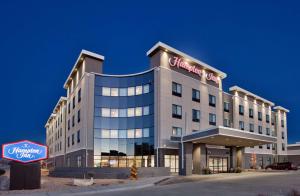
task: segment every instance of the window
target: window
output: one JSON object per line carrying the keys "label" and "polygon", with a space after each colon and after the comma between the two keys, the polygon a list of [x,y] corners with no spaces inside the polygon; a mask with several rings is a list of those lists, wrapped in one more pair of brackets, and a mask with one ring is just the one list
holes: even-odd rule
{"label": "window", "polygon": [[74,95],[73,100],[73,110],[75,107],[75,99],[76,99]]}
{"label": "window", "polygon": [[79,123],[81,119],[80,118],[80,110],[78,110],[77,115],[77,122]]}
{"label": "window", "polygon": [[267,114],[266,117],[266,123],[269,123],[270,121],[270,115]]}
{"label": "window", "polygon": [[134,138],[135,134],[135,130],[133,129],[129,129],[131,130],[127,130],[127,137],[130,138]]}
{"label": "window", "polygon": [[77,143],[80,143],[80,130],[78,130],[77,133]]}
{"label": "window", "polygon": [[262,112],[258,112],[258,120],[261,121],[262,121]]}
{"label": "window", "polygon": [[138,107],[136,108],[135,109],[135,116],[142,116],[142,107]]}
{"label": "window", "polygon": [[211,113],[209,115],[209,125],[216,125],[216,115]]}
{"label": "window", "polygon": [[68,147],[70,147],[70,137],[67,138]]}
{"label": "window", "polygon": [[252,108],[249,108],[249,117],[252,118],[254,117],[254,113]]}
{"label": "window", "polygon": [[77,156],[77,167],[82,167],[82,157],[81,156]]}
{"label": "window", "polygon": [[119,138],[127,138],[127,130],[119,130]]}
{"label": "window", "polygon": [[119,94],[118,89],[119,88],[113,88],[109,89],[111,90],[110,94],[111,92],[111,96],[119,96],[118,92]]}
{"label": "window", "polygon": [[240,130],[244,130],[244,122],[243,121],[239,121],[239,128]]}
{"label": "window", "polygon": [[68,130],[70,130],[70,118],[68,121]]}
{"label": "window", "polygon": [[72,119],[72,127],[76,126],[75,125],[75,116],[73,114]]}
{"label": "window", "polygon": [[224,119],[224,124],[223,122],[224,126],[225,127],[230,127],[230,120],[228,119]]}
{"label": "window", "polygon": [[259,149],[262,149],[264,147],[261,145],[259,145]]}
{"label": "window", "polygon": [[192,100],[196,102],[200,102],[200,91],[195,89],[192,89]]}
{"label": "window", "polygon": [[118,138],[118,130],[110,130],[110,138]]}
{"label": "window", "polygon": [[118,109],[110,109],[110,113],[111,111],[110,116],[111,117],[118,117],[119,116],[118,113]]}
{"label": "window", "polygon": [[266,128],[266,135],[270,135],[270,128]]}
{"label": "window", "polygon": [[192,118],[193,122],[200,122],[200,111],[198,110],[192,109]]}
{"label": "window", "polygon": [[277,144],[274,144],[273,142],[272,146],[272,150],[276,150]]}
{"label": "window", "polygon": [[143,115],[149,115],[149,106],[145,106],[144,108],[143,106]]}
{"label": "window", "polygon": [[81,89],[79,89],[78,94],[78,103],[82,102],[81,101]]}
{"label": "window", "polygon": [[119,117],[127,117],[127,109],[119,109]]}
{"label": "window", "polygon": [[101,138],[110,138],[110,131],[108,130],[105,129],[101,130]]}
{"label": "window", "polygon": [[254,124],[250,123],[249,126],[249,130],[250,132],[254,132]]}
{"label": "window", "polygon": [[224,102],[224,112],[229,112],[229,103],[228,102]]}
{"label": "window", "polygon": [[172,95],[178,96],[181,97],[182,91],[182,85],[174,82],[172,82]]}
{"label": "window", "polygon": [[72,145],[74,145],[75,141],[75,137],[73,133],[72,135]]}
{"label": "window", "polygon": [[135,138],[141,138],[142,136],[142,129],[135,129]]}
{"label": "window", "polygon": [[239,105],[239,113],[240,115],[244,115],[244,106],[243,105]]}
{"label": "window", "polygon": [[262,126],[258,126],[258,133],[261,134],[262,134]]}
{"label": "window", "polygon": [[150,133],[149,128],[144,128],[143,131],[143,137],[149,137],[149,131]]}
{"label": "window", "polygon": [[141,95],[143,92],[142,86],[136,86],[135,93],[137,95]]}
{"label": "window", "polygon": [[143,86],[143,92],[144,94],[149,93],[150,89],[150,85],[148,84],[147,84]]}
{"label": "window", "polygon": [[172,127],[172,135],[175,136],[181,136],[182,134],[182,128],[178,127]]}
{"label": "window", "polygon": [[110,109],[108,108],[102,108],[101,111],[101,115],[104,117],[110,117]]}
{"label": "window", "polygon": [[282,143],[282,151],[285,151],[285,143]]}
{"label": "window", "polygon": [[70,109],[71,105],[70,107],[70,101],[68,104],[68,114],[70,114]]}
{"label": "window", "polygon": [[281,127],[284,128],[284,120],[281,120]]}
{"label": "window", "polygon": [[182,107],[178,105],[173,104],[172,107],[172,117],[180,119],[182,118]]}
{"label": "window", "polygon": [[215,107],[216,105],[216,97],[212,95],[209,95],[209,106]]}
{"label": "window", "polygon": [[110,96],[110,93],[111,89],[107,87],[102,87],[102,96]]}
{"label": "window", "polygon": [[285,133],[282,131],[281,133],[282,139],[285,139]]}
{"label": "window", "polygon": [[127,88],[120,88],[119,91],[119,95],[122,96],[127,96]]}
{"label": "window", "polygon": [[135,108],[128,108],[127,111],[127,117],[133,117],[135,114]]}
{"label": "window", "polygon": [[129,87],[127,93],[128,96],[134,96],[135,94],[135,87]]}
{"label": "window", "polygon": [[271,119],[271,124],[274,125],[275,123],[275,121],[273,117]]}

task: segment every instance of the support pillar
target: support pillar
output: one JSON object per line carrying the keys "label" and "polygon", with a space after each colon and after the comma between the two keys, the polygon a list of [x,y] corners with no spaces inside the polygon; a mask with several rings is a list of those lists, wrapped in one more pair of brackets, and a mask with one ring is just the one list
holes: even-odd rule
{"label": "support pillar", "polygon": [[236,167],[243,168],[245,167],[244,156],[244,147],[237,147],[231,146],[230,149],[230,170],[233,169],[238,168]]}
{"label": "support pillar", "polygon": [[183,146],[180,142],[179,145],[179,175],[188,176],[188,175],[192,175],[192,166],[193,162],[192,158],[193,152],[193,143],[191,142],[186,142],[188,143],[183,143]]}

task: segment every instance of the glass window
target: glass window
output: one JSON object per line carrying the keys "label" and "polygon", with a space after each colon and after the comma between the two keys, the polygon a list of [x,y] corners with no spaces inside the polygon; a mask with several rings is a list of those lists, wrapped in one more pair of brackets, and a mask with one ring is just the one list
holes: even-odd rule
{"label": "glass window", "polygon": [[106,87],[102,87],[102,96],[110,96],[110,88]]}
{"label": "glass window", "polygon": [[229,112],[229,103],[228,102],[224,102],[224,110],[225,112]]}
{"label": "glass window", "polygon": [[239,121],[239,128],[240,130],[244,130],[244,122],[243,121]]}
{"label": "glass window", "polygon": [[111,96],[118,96],[118,88],[111,88]]}
{"label": "glass window", "polygon": [[143,137],[149,137],[149,128],[144,128],[143,131]]}
{"label": "glass window", "polygon": [[110,130],[110,138],[118,138],[118,130]]}
{"label": "glass window", "polygon": [[198,102],[200,102],[200,91],[195,89],[192,89],[192,100]]}
{"label": "glass window", "polygon": [[78,94],[78,104],[81,100],[81,89],[79,89]]}
{"label": "glass window", "polygon": [[174,82],[172,82],[172,93],[173,95],[181,97],[182,91],[182,85]]}
{"label": "glass window", "polygon": [[80,130],[78,130],[77,133],[77,143],[80,143]]}
{"label": "glass window", "polygon": [[216,115],[211,113],[209,115],[209,124],[212,125],[216,125]]}
{"label": "glass window", "polygon": [[282,135],[282,139],[285,139],[285,135],[283,131],[282,130],[282,134],[280,135]]}
{"label": "glass window", "polygon": [[269,123],[270,121],[270,115],[267,114],[266,117],[266,123]]}
{"label": "glass window", "polygon": [[254,124],[250,123],[249,126],[249,130],[250,132],[254,132]]}
{"label": "glass window", "polygon": [[244,115],[244,106],[243,105],[239,105],[239,113],[240,115]]}
{"label": "glass window", "polygon": [[135,129],[135,138],[141,138],[142,136],[142,129]]}
{"label": "glass window", "polygon": [[258,126],[258,133],[261,134],[262,134],[262,126]]}
{"label": "glass window", "polygon": [[282,143],[282,151],[285,151],[285,143]]}
{"label": "glass window", "polygon": [[102,116],[105,117],[110,117],[110,109],[108,108],[102,108],[101,111]]}
{"label": "glass window", "polygon": [[135,92],[136,90],[136,95],[141,95],[143,92],[142,86],[136,86]]}
{"label": "glass window", "polygon": [[181,136],[182,134],[182,128],[178,127],[172,127],[172,135],[175,136]]}
{"label": "glass window", "polygon": [[174,118],[178,118],[181,119],[182,117],[182,107],[178,105],[173,104],[172,107],[172,115]]}
{"label": "glass window", "polygon": [[216,97],[212,95],[209,94],[209,106],[215,107],[216,105]]}
{"label": "glass window", "polygon": [[281,120],[281,126],[283,129],[284,125],[284,120]]}
{"label": "glass window", "polygon": [[198,110],[192,109],[192,120],[195,122],[200,122],[200,111]]}
{"label": "glass window", "polygon": [[133,117],[135,114],[135,108],[128,108],[127,111],[127,117]]}
{"label": "glass window", "polygon": [[145,106],[144,108],[143,106],[143,115],[149,115],[149,106]]}
{"label": "glass window", "polygon": [[138,107],[136,108],[135,109],[135,116],[142,116],[142,107]]}
{"label": "glass window", "polygon": [[110,110],[111,112],[111,117],[118,117],[118,109],[112,109]]}
{"label": "glass window", "polygon": [[254,113],[252,108],[249,108],[249,117],[252,118],[254,117]]}
{"label": "glass window", "polygon": [[266,134],[269,135],[270,135],[270,128],[266,128]]}
{"label": "glass window", "polygon": [[105,129],[104,129],[102,130],[101,131],[101,138],[109,138],[110,136],[110,131]]}
{"label": "glass window", "polygon": [[262,119],[262,112],[258,112],[258,120],[261,121]]}
{"label": "glass window", "polygon": [[230,120],[228,119],[224,119],[224,126],[226,127],[230,127]]}
{"label": "glass window", "polygon": [[143,86],[143,93],[146,93],[144,94],[149,93],[150,89],[150,85],[148,84],[147,84]]}
{"label": "glass window", "polygon": [[127,130],[119,130],[119,138],[127,138]]}
{"label": "glass window", "polygon": [[127,117],[127,109],[119,109],[119,117]]}
{"label": "glass window", "polygon": [[134,96],[135,94],[135,87],[130,87],[129,86],[127,95],[130,96]]}
{"label": "glass window", "polygon": [[122,96],[127,96],[127,88],[120,88],[119,91],[119,95]]}
{"label": "glass window", "polygon": [[135,130],[133,129],[129,129],[131,130],[127,130],[127,138],[134,138],[135,132]]}

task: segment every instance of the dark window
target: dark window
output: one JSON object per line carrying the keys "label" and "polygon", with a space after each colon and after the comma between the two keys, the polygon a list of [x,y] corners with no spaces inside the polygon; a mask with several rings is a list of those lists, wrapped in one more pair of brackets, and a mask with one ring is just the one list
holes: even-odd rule
{"label": "dark window", "polygon": [[75,141],[75,137],[73,133],[72,135],[72,145],[74,145]]}
{"label": "dark window", "polygon": [[172,117],[180,119],[182,118],[182,107],[178,105],[173,104],[172,107]]}
{"label": "dark window", "polygon": [[230,120],[228,119],[224,119],[224,123],[223,121],[224,127],[230,127]]}
{"label": "dark window", "polygon": [[68,103],[68,112],[70,115],[70,103]]}
{"label": "dark window", "polygon": [[271,124],[274,125],[275,123],[275,121],[273,117],[271,119]]}
{"label": "dark window", "polygon": [[281,126],[283,129],[284,125],[284,120],[281,120]]}
{"label": "dark window", "polygon": [[70,130],[70,118],[68,121],[68,130]]}
{"label": "dark window", "polygon": [[243,105],[239,105],[239,113],[240,115],[244,115],[244,106]]}
{"label": "dark window", "polygon": [[270,128],[266,128],[266,135],[270,135]]}
{"label": "dark window", "polygon": [[249,108],[249,118],[253,118],[254,117],[254,113],[252,108]]}
{"label": "dark window", "polygon": [[216,125],[216,115],[211,113],[209,115],[209,125]]}
{"label": "dark window", "polygon": [[267,144],[267,149],[270,149],[270,144]]}
{"label": "dark window", "polygon": [[262,112],[258,112],[258,120],[261,121],[262,121]]}
{"label": "dark window", "polygon": [[267,114],[266,117],[266,123],[269,123],[270,121],[270,115]]}
{"label": "dark window", "polygon": [[272,150],[276,150],[276,148],[277,144],[272,144]]}
{"label": "dark window", "polygon": [[79,89],[78,94],[78,104],[81,100],[81,89]]}
{"label": "dark window", "polygon": [[249,130],[250,132],[254,132],[254,124],[250,123],[249,126]]}
{"label": "dark window", "polygon": [[70,147],[70,137],[68,137],[67,141],[68,139],[68,147]]}
{"label": "dark window", "polygon": [[225,112],[229,112],[230,111],[229,108],[230,107],[228,102],[224,102],[224,110]]}
{"label": "dark window", "polygon": [[215,107],[216,105],[216,97],[212,95],[209,95],[209,106]]}
{"label": "dark window", "polygon": [[78,110],[77,115],[77,122],[79,123],[81,119],[80,116],[80,110]]}
{"label": "dark window", "polygon": [[192,89],[192,100],[198,102],[200,102],[200,91],[195,89]]}
{"label": "dark window", "polygon": [[261,134],[262,134],[262,126],[258,126],[258,133]]}
{"label": "dark window", "polygon": [[200,111],[198,110],[193,109],[192,112],[192,117],[194,122],[200,122]]}
{"label": "dark window", "polygon": [[264,147],[261,145],[258,147],[261,149]]}
{"label": "dark window", "polygon": [[172,93],[173,95],[181,97],[182,91],[182,85],[174,82],[172,82]]}
{"label": "dark window", "polygon": [[284,132],[280,132],[282,133],[281,136],[282,134],[282,139],[285,139],[285,135]]}
{"label": "dark window", "polygon": [[76,99],[74,95],[73,100],[73,110],[75,107],[75,99]]}
{"label": "dark window", "polygon": [[72,127],[76,126],[75,125],[75,116],[73,114],[72,119]]}
{"label": "dark window", "polygon": [[80,130],[78,130],[77,133],[77,143],[80,143]]}
{"label": "dark window", "polygon": [[285,145],[286,144],[282,143],[282,151],[285,151]]}
{"label": "dark window", "polygon": [[243,121],[239,121],[239,128],[240,130],[244,130],[244,122]]}

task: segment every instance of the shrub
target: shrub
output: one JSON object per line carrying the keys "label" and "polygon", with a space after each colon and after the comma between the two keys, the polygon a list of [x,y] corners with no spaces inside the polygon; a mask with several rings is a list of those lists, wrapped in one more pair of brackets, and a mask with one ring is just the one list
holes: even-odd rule
{"label": "shrub", "polygon": [[208,168],[204,168],[202,169],[203,173],[203,174],[207,175],[212,173],[210,169]]}
{"label": "shrub", "polygon": [[241,173],[242,171],[243,170],[239,167],[237,167],[234,172],[237,173]]}

